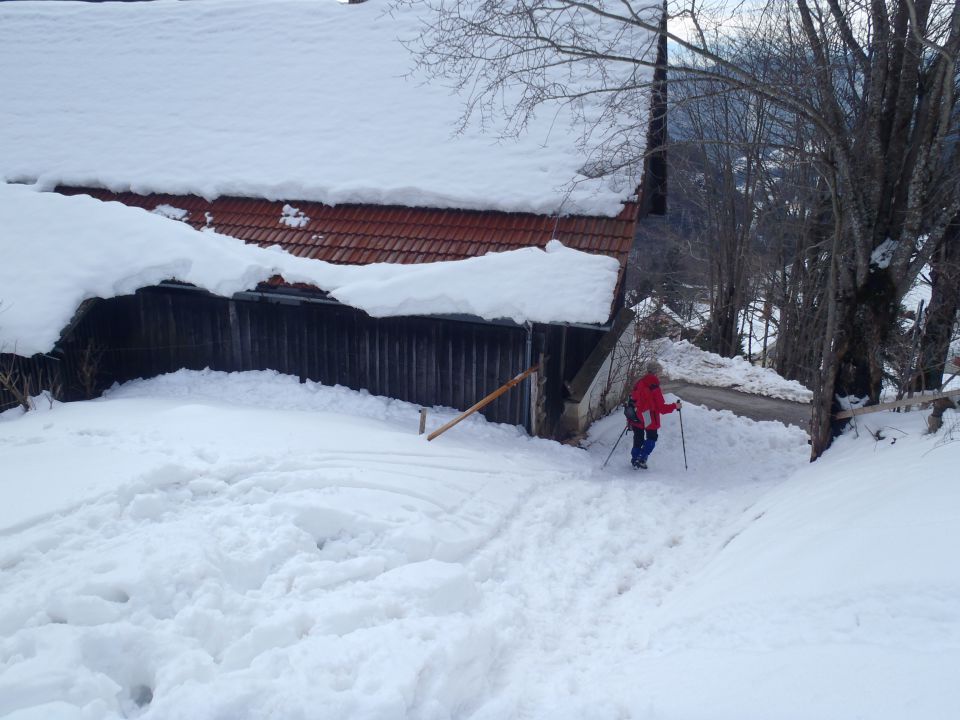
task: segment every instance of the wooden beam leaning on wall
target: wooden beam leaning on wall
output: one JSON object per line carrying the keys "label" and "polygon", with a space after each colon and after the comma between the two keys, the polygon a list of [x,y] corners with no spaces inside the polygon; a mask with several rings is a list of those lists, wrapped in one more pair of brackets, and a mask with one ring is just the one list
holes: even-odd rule
{"label": "wooden beam leaning on wall", "polygon": [[432,432],[427,438],[429,442],[470,415],[486,406],[515,386],[521,382],[540,368],[539,362],[513,378],[496,390],[492,392],[465,411],[438,429]]}

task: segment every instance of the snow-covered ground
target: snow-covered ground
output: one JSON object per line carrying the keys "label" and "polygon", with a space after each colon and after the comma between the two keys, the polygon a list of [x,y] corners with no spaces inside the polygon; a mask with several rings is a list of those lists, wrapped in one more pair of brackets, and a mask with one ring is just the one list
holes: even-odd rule
{"label": "snow-covered ground", "polygon": [[[417,435],[417,406],[268,373],[181,372],[116,388],[103,399],[0,415],[0,718],[442,718],[881,719],[957,717],[960,712],[960,567],[953,556],[960,542],[960,430],[953,412],[941,436],[922,435],[923,414],[872,414],[813,465],[801,430],[684,405],[683,428],[689,470],[685,470],[678,415],[668,415],[648,472],[630,470],[626,440],[602,467],[623,426],[619,415],[595,423],[585,451],[525,436],[517,429],[470,418],[431,443]],[[452,412],[433,410],[429,427],[439,426]]]}

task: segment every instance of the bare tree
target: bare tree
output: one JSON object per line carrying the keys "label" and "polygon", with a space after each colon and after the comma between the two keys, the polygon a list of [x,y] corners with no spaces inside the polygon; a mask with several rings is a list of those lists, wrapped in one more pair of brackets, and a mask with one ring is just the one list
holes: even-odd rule
{"label": "bare tree", "polygon": [[[811,431],[815,458],[828,446],[833,433],[832,412],[844,396],[877,402],[883,385],[885,359],[897,333],[900,302],[927,261],[939,258],[940,275],[948,277],[955,238],[947,231],[960,205],[960,168],[951,138],[956,136],[956,59],[960,46],[960,6],[954,2],[894,0],[869,4],[839,0],[798,0],[794,3],[768,3],[759,26],[764,29],[764,40],[742,39],[724,58],[737,64],[718,63],[711,71],[730,77],[727,87],[743,87],[790,113],[812,131],[806,141],[793,147],[818,173],[817,183],[830,202],[816,216],[805,254],[794,256],[794,278],[800,281],[811,267],[822,266],[826,292],[804,292],[801,297],[817,322],[806,326],[820,345]],[[951,326],[957,310],[949,291],[942,292],[940,334],[927,353],[926,366],[942,364],[946,350],[942,332]],[[749,77],[751,52],[764,57],[764,72]],[[688,74],[687,82],[702,83],[702,79]],[[941,281],[943,290],[956,286]]]}
{"label": "bare tree", "polygon": [[[31,381],[22,370],[18,356],[13,352],[4,352],[7,348],[0,341],[0,410],[7,409],[3,406],[10,403],[14,406],[18,406],[27,411],[33,408],[31,400]],[[2,302],[0,302],[0,315],[4,310]],[[6,398],[1,397],[6,394]]]}
{"label": "bare tree", "polygon": [[706,261],[710,304],[710,323],[706,333],[708,349],[723,356],[731,357],[741,352],[742,322],[757,285],[751,277],[761,268],[756,261],[760,243],[760,219],[771,211],[772,160],[778,166],[780,161],[771,157],[771,123],[778,121],[769,102],[743,91],[730,91],[715,81],[692,81],[675,92],[673,146],[685,145],[694,149],[694,153],[683,155],[693,161],[675,171],[675,184],[687,198],[695,197],[698,211],[692,223],[693,238]]}
{"label": "bare tree", "polygon": [[525,0],[515,3],[477,2],[470,0],[396,0],[395,6],[423,6],[425,10],[421,35],[407,39],[420,73],[452,85],[463,93],[465,105],[462,124],[473,122],[504,135],[523,133],[535,112],[554,109],[557,103],[565,105],[583,128],[582,145],[587,157],[581,170],[583,178],[617,175],[637,179],[643,163],[647,140],[649,92],[656,63],[661,0],[637,3]]}
{"label": "bare tree", "polygon": [[883,350],[896,323],[900,301],[943,240],[950,221],[960,209],[957,160],[946,149],[947,138],[955,131],[956,59],[960,46],[960,8],[956,3],[904,0],[873,3],[861,19],[856,13],[859,3],[796,1],[798,33],[810,47],[809,69],[813,78],[806,100],[816,111],[814,118],[825,139],[824,177],[830,184],[836,221],[829,290],[832,300],[823,349],[820,380],[815,389],[815,410],[811,429],[814,457],[830,445],[832,412],[837,394],[879,400],[883,379]]}
{"label": "bare tree", "polygon": [[[949,140],[957,135],[957,58],[960,53],[960,4],[953,0],[770,0],[741,32],[711,31],[699,2],[630,3],[625,0],[519,0],[513,3],[424,0],[435,11],[411,46],[423,71],[451,80],[468,94],[464,121],[492,122],[498,109],[505,110],[505,132],[521,132],[532,113],[548,102],[562,102],[575,109],[585,128],[583,143],[592,152],[583,176],[635,171],[646,150],[644,101],[656,55],[651,50],[661,10],[688,19],[691,34],[666,34],[685,53],[670,63],[671,82],[693,83],[716,82],[731,91],[745,91],[812,128],[814,140],[804,149],[828,200],[828,236],[812,235],[804,247],[804,262],[821,262],[826,266],[821,340],[811,428],[813,458],[829,446],[834,431],[833,414],[839,398],[853,396],[877,402],[883,385],[883,351],[895,326],[900,301],[926,263],[958,241],[947,229],[960,211],[960,161]],[[744,3],[727,3],[740,12]]]}
{"label": "bare tree", "polygon": [[42,356],[27,358],[18,355],[14,352],[0,353],[0,409],[6,409],[3,405],[20,407],[27,411],[34,409],[34,399],[46,393],[50,402],[61,397],[62,389],[58,372],[43,362]]}
{"label": "bare tree", "polygon": [[[50,402],[61,397],[62,385],[59,372],[51,367],[48,356],[37,355],[31,358],[18,355],[16,344],[7,345],[0,338],[0,411],[19,406],[25,411],[34,410],[34,399],[45,392]],[[4,310],[2,301],[0,303],[0,317]]]}
{"label": "bare tree", "polygon": [[18,356],[12,354],[0,355],[0,389],[8,395],[16,405],[27,411],[33,409],[31,398],[32,393],[31,389],[32,383],[30,378],[22,372],[16,361]]}

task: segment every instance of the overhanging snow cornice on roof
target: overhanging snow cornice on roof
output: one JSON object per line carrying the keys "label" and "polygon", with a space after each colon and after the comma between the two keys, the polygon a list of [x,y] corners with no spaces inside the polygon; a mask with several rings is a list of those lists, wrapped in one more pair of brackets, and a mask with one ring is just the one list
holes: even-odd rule
{"label": "overhanging snow cornice on roof", "polygon": [[[193,195],[117,193],[97,188],[61,187],[57,191],[66,195],[86,194],[103,201],[115,201],[175,218],[197,229],[210,229],[262,247],[278,246],[293,255],[343,265],[368,265],[378,263],[413,264],[457,260],[531,247],[543,248],[554,238],[565,246],[592,254],[613,257],[621,267],[609,312],[611,317],[621,303],[628,258],[634,242],[639,205],[636,199],[625,203],[616,217],[574,215],[554,216],[510,212],[351,204],[333,206],[307,201],[271,201],[258,198],[224,197],[209,200]],[[289,287],[281,277],[269,282],[274,288]]]}
{"label": "overhanging snow cornice on roof", "polygon": [[[350,307],[325,293],[317,290],[307,290],[285,286],[281,286],[267,290],[260,289],[235,293],[232,299],[259,302],[260,301],[283,305],[317,304]],[[420,316],[436,319],[477,324],[524,328],[533,325],[549,325],[576,328],[601,332],[606,332],[611,328],[611,324],[595,324],[557,321],[553,322],[520,323],[508,318],[489,319],[474,315],[448,314],[433,314]],[[196,292],[208,295],[213,295],[209,291],[190,284],[169,281],[160,283],[159,287]]]}

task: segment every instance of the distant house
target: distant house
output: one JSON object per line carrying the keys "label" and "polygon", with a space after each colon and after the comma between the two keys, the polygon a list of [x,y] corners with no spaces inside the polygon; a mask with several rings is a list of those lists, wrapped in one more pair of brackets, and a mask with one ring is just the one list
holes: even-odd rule
{"label": "distant house", "polygon": [[[338,384],[420,404],[465,409],[531,365],[541,364],[535,380],[500,398],[483,411],[490,420],[521,425],[532,433],[552,437],[582,430],[564,408],[571,403],[570,382],[586,371],[623,304],[625,270],[639,219],[663,204],[663,162],[631,176],[608,179],[576,177],[583,160],[572,137],[552,128],[548,146],[535,131],[560,123],[556,115],[531,128],[529,141],[497,142],[476,133],[450,136],[461,102],[445,89],[405,82],[397,73],[404,65],[403,51],[392,39],[412,22],[409,18],[384,18],[371,2],[358,6],[306,3],[273,9],[237,4],[148,4],[120,14],[107,7],[70,9],[69,23],[53,12],[0,9],[0,60],[15,55],[25,77],[0,77],[0,90],[11,89],[0,118],[10,130],[0,142],[0,180],[38,180],[65,195],[85,194],[149,211],[265,247],[276,245],[294,255],[341,265],[444,262],[523,248],[543,248],[552,238],[576,250],[615,257],[621,269],[606,322],[524,322],[449,312],[372,317],[316,288],[277,277],[226,298],[175,281],[139,289],[134,295],[86,301],[49,355],[18,361],[57,379],[64,397],[79,397],[119,381],[187,368],[227,370],[273,369],[328,384]],[[99,126],[64,125],[59,103],[100,122]],[[157,35],[139,20],[164,19],[167,32]],[[147,72],[140,55],[164,61]],[[58,86],[58,70],[73,68]],[[12,404],[0,389],[0,408]],[[649,53],[666,47],[651,40]]]}
{"label": "distant house", "polygon": [[651,297],[636,304],[633,309],[636,319],[638,334],[643,337],[653,338],[658,337],[668,337],[674,340],[691,337],[696,331],[692,323],[685,321],[660,299]]}

